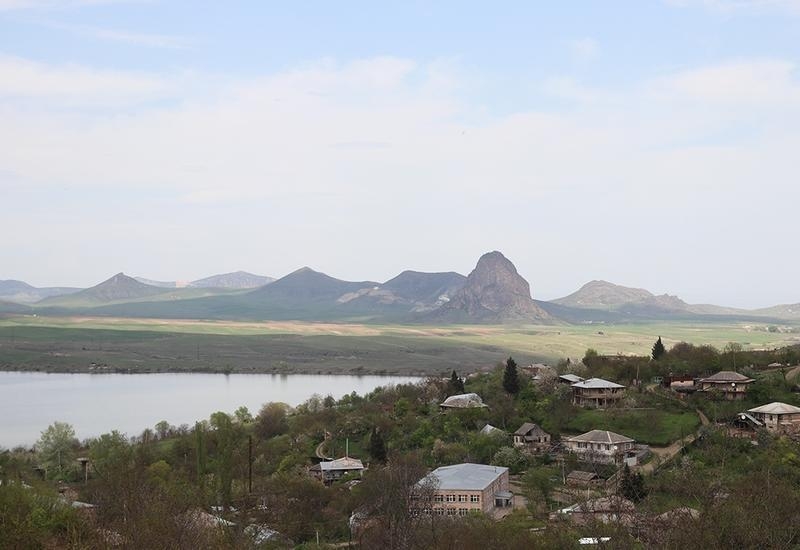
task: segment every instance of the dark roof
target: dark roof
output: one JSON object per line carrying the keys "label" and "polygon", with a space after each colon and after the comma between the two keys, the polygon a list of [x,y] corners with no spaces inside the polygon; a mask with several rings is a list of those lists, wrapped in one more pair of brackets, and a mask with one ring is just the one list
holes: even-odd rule
{"label": "dark roof", "polygon": [[525,436],[531,434],[531,433],[543,435],[550,435],[537,425],[533,423],[525,422],[519,429],[514,432],[514,435],[519,436]]}
{"label": "dark roof", "polygon": [[752,382],[755,380],[733,371],[721,371],[709,377],[701,379],[700,382],[723,383],[745,383]]}

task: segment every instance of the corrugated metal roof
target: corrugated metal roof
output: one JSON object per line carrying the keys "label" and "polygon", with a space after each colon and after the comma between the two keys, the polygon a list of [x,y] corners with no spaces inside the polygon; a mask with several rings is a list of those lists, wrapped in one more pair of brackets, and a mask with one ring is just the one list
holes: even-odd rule
{"label": "corrugated metal roof", "polygon": [[625,386],[612,382],[599,378],[592,378],[576,383],[571,386],[586,389],[604,389],[625,388]]}
{"label": "corrugated metal roof", "polygon": [[795,414],[800,413],[800,408],[792,405],[780,402],[774,402],[747,410],[751,413],[772,414],[780,415],[781,414]]}
{"label": "corrugated metal roof", "polygon": [[752,382],[755,380],[733,371],[720,371],[709,377],[700,380],[700,382],[715,382],[719,383],[734,382]]}
{"label": "corrugated metal roof", "polygon": [[561,379],[566,380],[573,383],[576,383],[584,380],[583,378],[574,374],[566,374],[558,376]]}
{"label": "corrugated metal roof", "polygon": [[319,463],[319,469],[323,471],[344,470],[348,470],[363,469],[364,467],[362,461],[358,459],[350,457],[343,457],[338,459],[330,461],[324,461]]}
{"label": "corrugated metal roof", "polygon": [[445,407],[461,408],[486,407],[479,395],[475,393],[467,393],[465,394],[460,394],[447,397],[444,402],[439,405]]}
{"label": "corrugated metal roof", "polygon": [[617,434],[613,432],[600,430],[592,430],[592,431],[576,436],[567,438],[567,441],[576,442],[606,443],[610,444],[614,444],[630,442],[634,442],[634,440],[623,435]]}
{"label": "corrugated metal roof", "polygon": [[467,463],[462,463],[438,468],[429,474],[420,483],[430,480],[434,480],[439,490],[483,490],[490,485],[507,471],[506,467]]}

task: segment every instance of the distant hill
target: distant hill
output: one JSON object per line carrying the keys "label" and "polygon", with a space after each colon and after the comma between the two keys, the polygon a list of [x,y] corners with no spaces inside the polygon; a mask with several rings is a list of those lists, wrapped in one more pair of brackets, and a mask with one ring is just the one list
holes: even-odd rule
{"label": "distant hill", "polygon": [[800,319],[800,303],[796,303],[794,304],[784,304],[755,310],[752,312],[760,316],[761,316],[785,319],[788,320],[796,320]]}
{"label": "distant hill", "polygon": [[38,288],[19,280],[0,280],[0,300],[25,304],[34,303],[48,297],[64,295],[80,291],[80,288],[62,287],[48,287]]}
{"label": "distant hill", "polygon": [[454,272],[436,273],[427,273],[408,270],[378,286],[362,288],[339,297],[337,301],[341,304],[346,304],[349,309],[357,308],[365,312],[373,310],[376,315],[387,314],[390,308],[395,316],[415,312],[431,311],[446,303],[455,292],[464,286],[467,277]]}
{"label": "distant hill", "polygon": [[190,282],[189,286],[201,288],[216,288],[239,289],[257,288],[274,282],[276,279],[272,277],[257,275],[243,271],[237,271],[230,273],[216,275]]}
{"label": "distant hill", "polygon": [[644,289],[627,287],[596,279],[586,284],[577,291],[563,298],[552,300],[551,303],[564,307],[618,313],[617,318],[631,318],[654,319],[699,316],[747,315],[754,313],[744,310],[705,304],[688,304],[676,296],[666,294],[656,295]]}
{"label": "distant hill", "polygon": [[122,273],[118,273],[109,279],[93,287],[65,296],[59,296],[45,299],[37,303],[36,306],[63,307],[89,307],[116,302],[134,300],[166,293],[168,289],[153,286],[142,283]]}
{"label": "distant hill", "polygon": [[179,288],[180,285],[175,281],[159,281],[137,276],[138,277],[132,277],[137,281],[146,285],[153,286],[163,288]]}
{"label": "distant hill", "polygon": [[594,280],[585,284],[577,291],[563,298],[551,301],[556,304],[571,307],[594,309],[613,309],[622,305],[634,302],[639,302],[653,298],[653,294],[643,289],[626,287],[600,280]]}
{"label": "distant hill", "polygon": [[0,315],[5,314],[26,314],[32,312],[32,307],[23,304],[2,300],[0,300]]}
{"label": "distant hill", "polygon": [[506,323],[521,322],[532,323],[553,321],[553,317],[532,300],[529,282],[519,275],[514,265],[497,250],[481,256],[475,268],[469,275],[463,287],[454,293],[451,299],[430,314],[429,318],[442,321],[463,322]]}

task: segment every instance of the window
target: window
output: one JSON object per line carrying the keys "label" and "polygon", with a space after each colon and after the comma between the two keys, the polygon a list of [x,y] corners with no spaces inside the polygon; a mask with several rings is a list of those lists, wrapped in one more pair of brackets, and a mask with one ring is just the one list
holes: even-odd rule
{"label": "window", "polygon": [[458,495],[458,502],[467,502],[467,495]]}
{"label": "window", "polygon": [[448,508],[447,510],[447,514],[448,516],[452,516],[456,515],[457,510],[454,508]]}
{"label": "window", "polygon": [[456,500],[455,495],[447,495],[446,498],[447,502],[455,502]]}
{"label": "window", "polygon": [[471,495],[470,498],[470,500],[472,503],[476,503],[480,502],[480,495]]}
{"label": "window", "polygon": [[440,494],[436,494],[434,497],[435,502],[443,502],[444,500],[444,496]]}
{"label": "window", "polygon": [[459,508],[458,513],[461,516],[466,516],[468,513],[468,509],[466,508]]}
{"label": "window", "polygon": [[435,515],[440,516],[444,516],[445,514],[445,510],[442,508],[435,508],[434,511]]}

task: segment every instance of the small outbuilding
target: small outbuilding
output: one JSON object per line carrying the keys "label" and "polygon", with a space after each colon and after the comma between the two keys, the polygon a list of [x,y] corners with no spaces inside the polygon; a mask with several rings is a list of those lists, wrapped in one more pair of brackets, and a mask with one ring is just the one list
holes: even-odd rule
{"label": "small outbuilding", "polygon": [[733,371],[721,371],[711,376],[698,380],[699,391],[706,392],[719,392],[727,400],[741,400],[745,398],[748,386],[756,380]]}

